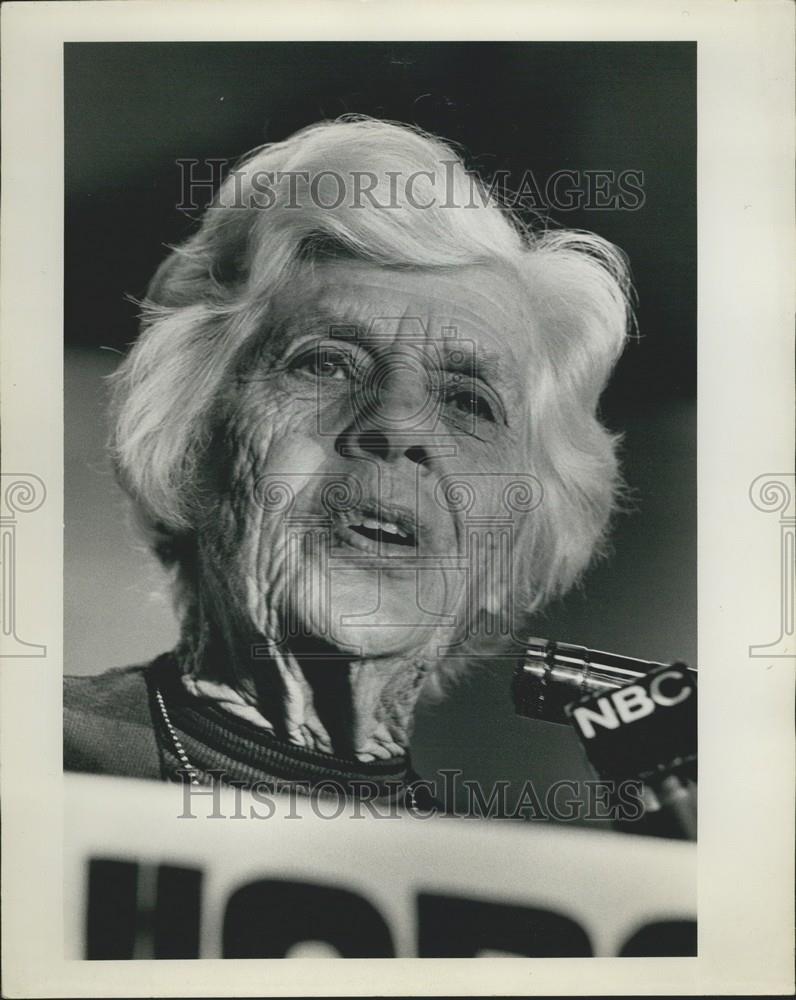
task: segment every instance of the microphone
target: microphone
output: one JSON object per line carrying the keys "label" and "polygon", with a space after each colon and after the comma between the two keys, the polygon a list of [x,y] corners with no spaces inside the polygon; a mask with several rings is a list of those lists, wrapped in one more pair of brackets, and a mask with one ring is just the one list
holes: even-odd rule
{"label": "microphone", "polygon": [[[568,725],[567,706],[585,695],[597,695],[612,691],[643,678],[653,670],[668,665],[661,662],[635,658],[576,645],[539,638],[528,638],[525,656],[519,663],[514,675],[513,696],[517,713],[527,718]],[[696,676],[696,670],[689,667],[690,671]]]}
{"label": "microphone", "polygon": [[612,782],[642,781],[646,823],[628,825],[633,831],[689,839],[696,839],[697,718],[697,671],[685,664],[645,660],[551,640],[531,637],[513,676],[512,691],[516,713],[526,718],[573,726],[590,761],[601,777]]}

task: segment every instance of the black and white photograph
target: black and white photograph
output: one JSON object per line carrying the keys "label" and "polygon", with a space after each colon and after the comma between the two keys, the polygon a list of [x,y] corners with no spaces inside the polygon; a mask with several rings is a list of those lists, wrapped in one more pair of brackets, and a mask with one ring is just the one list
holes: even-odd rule
{"label": "black and white photograph", "polygon": [[[250,791],[239,811],[269,840],[274,794],[302,796],[322,843],[326,825],[348,826],[349,803],[381,826],[397,814],[512,822],[512,835],[554,842],[559,826],[576,828],[572,851],[644,852],[651,894],[674,874],[660,903],[637,907],[609,955],[693,955],[696,951],[692,851],[668,840],[696,840],[695,45],[685,43],[336,43],[70,44],[65,47],[65,580],[64,768],[69,772],[183,783],[186,826],[202,785]],[[226,902],[221,956],[273,959],[302,953],[304,942],[350,958],[408,954],[388,918],[349,886],[290,880],[271,868]],[[475,957],[485,948],[541,958],[605,954],[581,913],[538,905],[531,876],[524,900],[424,891],[422,877],[445,877],[440,862],[421,874],[409,955]],[[139,906],[143,863],[99,857],[90,861],[84,959],[194,958],[208,947],[195,909],[204,891],[201,867],[173,882],[159,865],[152,926]]]}
{"label": "black and white photograph", "polygon": [[[522,992],[521,964],[550,958],[545,991],[577,993],[574,958],[616,961],[619,991],[700,993],[697,969],[716,939],[702,927],[706,863],[717,827],[706,804],[729,793],[716,762],[726,741],[712,695],[723,685],[707,580],[722,580],[707,548],[723,530],[704,515],[733,451],[717,417],[716,323],[702,305],[717,279],[704,250],[701,41],[679,34],[441,37],[282,34],[263,19],[259,33],[71,32],[60,41],[61,327],[48,333],[63,423],[61,481],[32,461],[3,467],[5,661],[48,673],[47,718],[60,718],[52,771],[63,790],[57,818],[59,957],[92,995],[155,995],[172,965],[201,996],[286,993],[352,995],[426,991],[426,974],[401,980],[401,959],[480,960],[439,964],[454,992]],[[792,475],[759,453],[760,467],[743,464],[744,495],[726,500],[766,533],[767,632],[741,637],[746,675],[784,686],[793,648]],[[58,671],[48,662],[54,645],[24,612],[25,544],[61,493],[62,601]],[[733,355],[723,406],[743,407]],[[739,534],[731,561],[737,575],[752,550]],[[633,960],[659,972],[633,987]],[[384,979],[357,962],[307,961],[383,959]]]}

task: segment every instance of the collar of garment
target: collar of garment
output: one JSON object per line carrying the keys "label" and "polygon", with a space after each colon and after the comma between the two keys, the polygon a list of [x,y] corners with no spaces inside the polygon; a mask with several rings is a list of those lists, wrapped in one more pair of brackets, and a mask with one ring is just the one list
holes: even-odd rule
{"label": "collar of garment", "polygon": [[[293,788],[306,794],[321,793],[376,799],[402,798],[419,776],[412,770],[409,755],[366,763],[296,746],[278,738],[271,732],[219,701],[197,697],[182,682],[180,666],[173,654],[165,654],[152,664],[149,681],[153,716],[166,776],[174,780],[184,780],[184,762],[180,760],[174,738],[176,736],[191,766],[206,779],[250,788],[256,785],[274,790]],[[170,733],[156,696],[159,689],[174,733]]]}

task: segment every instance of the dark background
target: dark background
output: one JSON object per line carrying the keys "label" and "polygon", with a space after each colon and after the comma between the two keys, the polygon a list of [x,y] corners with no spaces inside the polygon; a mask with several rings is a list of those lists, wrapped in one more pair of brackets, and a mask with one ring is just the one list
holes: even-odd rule
{"label": "dark background", "polygon": [[[167,247],[195,231],[197,213],[180,213],[180,158],[234,160],[255,145],[284,138],[307,124],[353,111],[415,124],[465,147],[468,164],[488,178],[495,170],[508,170],[515,186],[528,168],[541,185],[557,170],[643,170],[646,202],[636,211],[582,209],[550,212],[555,224],[594,231],[620,246],[630,258],[638,300],[639,337],[630,343],[602,402],[605,423],[624,434],[624,470],[634,496],[634,511],[618,518],[611,558],[591,571],[581,588],[541,616],[537,633],[647,658],[696,660],[696,46],[692,43],[75,43],[65,45],[65,448],[65,649],[67,673],[90,673],[146,659],[173,644],[175,628],[159,571],[134,537],[102,450],[106,434],[104,379],[136,336],[136,309],[126,296],[140,297]],[[554,779],[588,776],[569,730],[513,718],[508,692],[510,663],[476,670],[443,705],[421,711],[414,753],[420,771],[454,766],[486,782],[532,776],[540,788]]]}

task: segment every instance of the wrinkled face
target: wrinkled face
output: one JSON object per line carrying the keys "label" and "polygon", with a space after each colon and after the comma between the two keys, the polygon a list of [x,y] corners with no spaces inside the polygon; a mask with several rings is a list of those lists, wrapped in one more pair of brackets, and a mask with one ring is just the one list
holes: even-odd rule
{"label": "wrinkled face", "polygon": [[[515,276],[492,267],[475,266],[443,272],[390,270],[353,262],[332,262],[310,266],[274,301],[266,332],[248,342],[228,379],[218,413],[209,481],[214,507],[201,543],[216,586],[250,631],[298,645],[310,638],[360,656],[407,654],[433,643],[444,646],[459,636],[473,602],[489,605],[490,591],[482,569],[472,572],[490,546],[506,549],[493,528],[514,518],[506,491],[527,469],[527,376],[531,334],[520,313],[521,290]],[[477,577],[484,592],[476,597],[467,581]]]}

